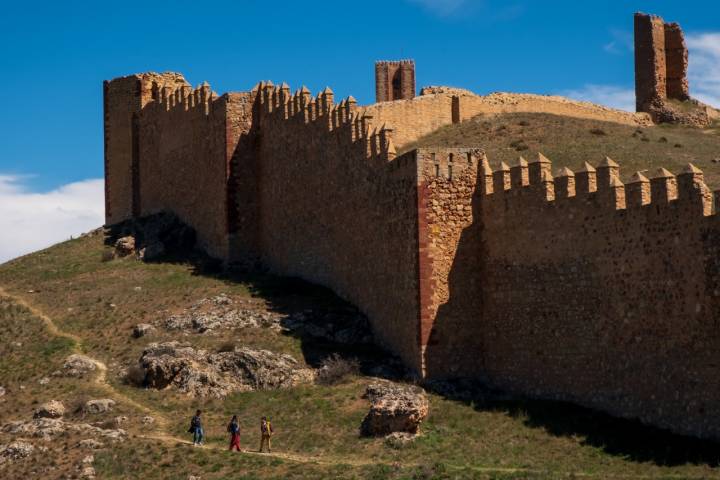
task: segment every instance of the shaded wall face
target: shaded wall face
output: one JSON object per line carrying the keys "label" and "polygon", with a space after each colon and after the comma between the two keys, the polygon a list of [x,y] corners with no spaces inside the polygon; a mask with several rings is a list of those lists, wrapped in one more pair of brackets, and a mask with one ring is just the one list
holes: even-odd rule
{"label": "shaded wall face", "polygon": [[288,104],[262,115],[259,132],[260,183],[259,188],[260,216],[259,243],[264,262],[280,274],[295,276],[330,287],[342,297],[352,302],[369,316],[377,341],[399,355],[409,367],[419,369],[418,328],[418,276],[417,161],[413,154],[392,159],[373,153],[382,138],[367,139],[355,125],[321,110],[301,109],[288,113]]}
{"label": "shaded wall face", "polygon": [[229,168],[227,133],[227,97],[212,99],[208,87],[204,92],[199,89],[193,92],[189,88],[181,94],[173,93],[169,100],[153,102],[146,107],[140,116],[140,135],[139,148],[141,215],[146,215],[161,211],[170,211],[196,230],[201,245],[210,255],[225,259],[228,254],[228,212],[227,208]]}
{"label": "shaded wall face", "polygon": [[483,155],[478,150],[460,148],[419,150],[421,157],[421,202],[419,208],[421,234],[427,237],[427,246],[420,245],[421,283],[424,279],[423,270],[427,271],[427,280],[420,285],[421,301],[421,344],[424,350],[425,373],[428,377],[445,376],[461,376],[480,371],[481,323],[478,318],[481,310],[480,240],[481,222],[474,221],[479,213],[476,192],[478,164]]}
{"label": "shaded wall face", "polygon": [[141,97],[140,78],[131,76],[104,83],[104,126],[105,172],[106,180],[105,184],[106,224],[110,225],[132,217],[133,209],[133,116],[140,111],[142,103]]}

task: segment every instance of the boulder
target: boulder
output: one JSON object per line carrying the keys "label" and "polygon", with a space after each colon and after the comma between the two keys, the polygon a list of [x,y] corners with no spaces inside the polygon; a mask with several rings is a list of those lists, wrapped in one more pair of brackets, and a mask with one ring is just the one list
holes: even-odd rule
{"label": "boulder", "polygon": [[4,396],[6,393],[6,389],[4,387],[0,386],[0,397]]}
{"label": "boulder", "polygon": [[65,407],[60,401],[52,400],[48,402],[41,405],[34,413],[34,418],[47,418],[54,419],[61,418],[65,413]]}
{"label": "boulder", "polygon": [[137,325],[133,328],[133,332],[132,334],[134,338],[140,338],[149,334],[155,331],[155,327],[153,325],[146,323],[142,323]]}
{"label": "boulder", "polygon": [[416,434],[421,423],[428,415],[428,400],[424,391],[417,387],[386,382],[372,384],[366,388],[365,398],[371,400],[371,406],[370,410],[364,419],[361,426],[361,433],[366,436],[381,436],[396,432],[404,432]]}
{"label": "boulder", "polygon": [[113,399],[95,399],[87,401],[83,407],[83,412],[91,414],[96,414],[109,412],[116,403]]}
{"label": "boulder", "polygon": [[301,366],[292,356],[237,346],[232,351],[212,353],[175,342],[148,344],[141,357],[139,364],[145,373],[145,384],[152,388],[163,389],[172,386],[183,392],[200,397],[210,396],[221,397],[235,391],[244,391],[283,388],[312,383],[314,379],[314,371]]}
{"label": "boulder", "polygon": [[83,377],[88,373],[94,371],[97,367],[94,360],[84,355],[78,354],[73,354],[68,356],[63,366],[63,374],[72,377]]}
{"label": "boulder", "polygon": [[131,236],[125,236],[118,239],[115,243],[115,255],[118,257],[125,257],[131,255],[135,252],[135,237]]}

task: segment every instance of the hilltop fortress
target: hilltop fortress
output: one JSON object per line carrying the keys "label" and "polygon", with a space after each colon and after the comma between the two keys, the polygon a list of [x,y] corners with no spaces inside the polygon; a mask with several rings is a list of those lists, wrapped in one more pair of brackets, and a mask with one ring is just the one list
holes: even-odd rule
{"label": "hilltop fortress", "polygon": [[145,73],[115,79],[104,84],[106,205],[107,225],[163,211],[172,212],[196,230],[200,244],[209,254],[229,262],[258,260],[278,274],[297,276],[329,287],[367,313],[377,339],[424,378],[473,377],[505,390],[546,398],[567,400],[684,433],[720,439],[720,315],[720,217],[713,212],[713,194],[704,184],[702,172],[690,165],[676,175],[661,168],[649,179],[638,172],[626,185],[620,181],[619,166],[610,159],[573,173],[566,168],[554,173],[550,160],[542,156],[492,170],[481,146],[406,149],[410,143],[444,125],[461,122],[482,113],[543,112],[636,125],[652,125],[651,114],[624,112],[558,97],[510,94],[479,96],[460,89],[432,87],[415,96],[415,63],[407,61],[376,64],[376,104],[361,107],[351,96],[338,102],[329,88],[313,96],[304,86],[293,93],[287,85],[262,82],[250,91],[217,95],[206,83],[193,89],[179,73]]}

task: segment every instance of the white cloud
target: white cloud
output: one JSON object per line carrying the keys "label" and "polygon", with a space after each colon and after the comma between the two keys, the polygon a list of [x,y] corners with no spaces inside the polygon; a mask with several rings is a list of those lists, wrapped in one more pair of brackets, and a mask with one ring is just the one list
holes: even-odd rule
{"label": "white cloud", "polygon": [[566,97],[590,102],[622,110],[633,112],[635,111],[635,93],[633,89],[610,85],[586,84],[582,88],[562,91],[559,94]]}
{"label": "white cloud", "polygon": [[64,185],[52,191],[40,193],[30,191],[23,182],[28,178],[12,175],[0,175],[0,262],[43,248],[101,226],[104,222],[104,188],[102,179],[91,179]]}
{"label": "white cloud", "polygon": [[691,92],[692,96],[713,106],[720,107],[720,32],[698,34],[687,34],[686,39],[689,51],[689,70],[688,74]]}

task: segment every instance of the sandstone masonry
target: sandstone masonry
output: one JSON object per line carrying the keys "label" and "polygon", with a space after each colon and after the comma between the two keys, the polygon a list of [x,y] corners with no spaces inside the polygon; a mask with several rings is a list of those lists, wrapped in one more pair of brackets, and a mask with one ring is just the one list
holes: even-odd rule
{"label": "sandstone masonry", "polygon": [[568,400],[688,434],[720,439],[720,377],[718,370],[720,287],[720,221],[700,171],[691,166],[676,175],[661,169],[650,180],[638,172],[628,184],[620,183],[619,167],[611,159],[574,173],[566,169],[553,176],[550,160],[542,156],[492,170],[481,147],[402,149],[439,127],[484,113],[539,111],[639,125],[650,124],[647,114],[632,114],[556,97],[498,94],[482,97],[463,90],[436,87],[417,97],[360,106],[352,96],[338,102],[329,87],[315,95],[303,87],[292,93],[288,85],[262,82],[248,92],[216,95],[206,83],[193,89],[181,75],[144,73],[105,82],[107,224],[168,210],[193,227],[207,252],[228,262],[257,259],[279,274],[293,275],[327,286],[359,307],[370,318],[376,338],[424,378],[474,377],[507,390],[540,397]]}

